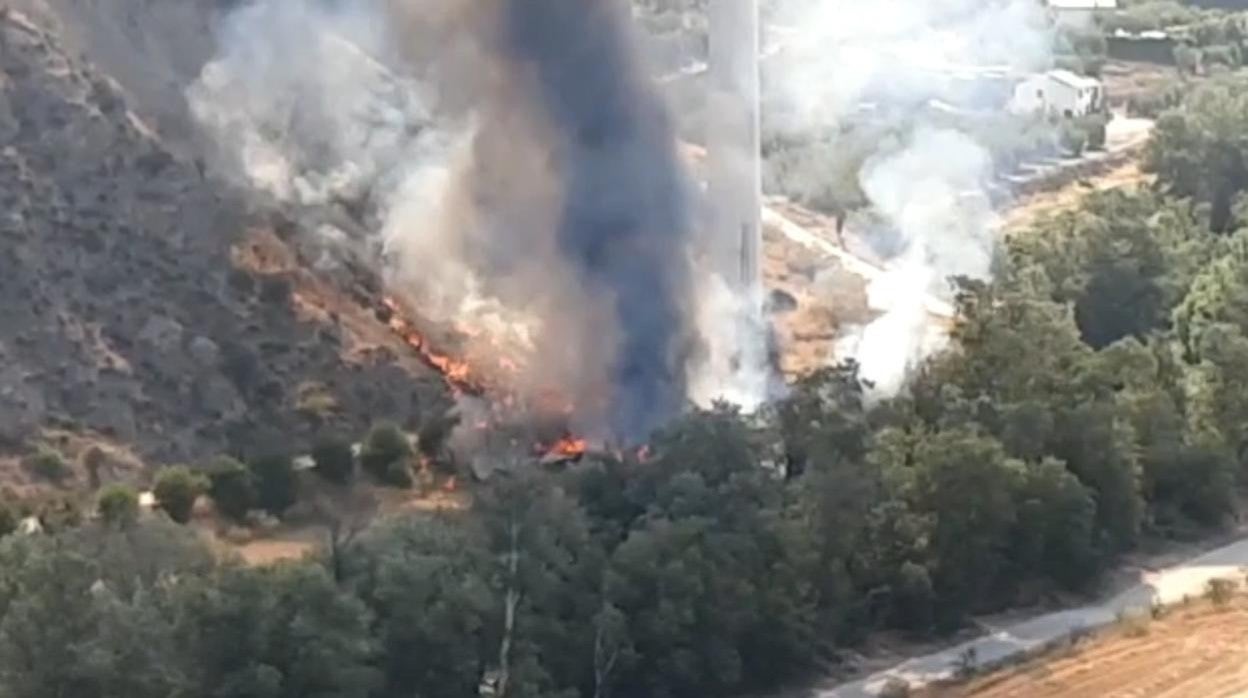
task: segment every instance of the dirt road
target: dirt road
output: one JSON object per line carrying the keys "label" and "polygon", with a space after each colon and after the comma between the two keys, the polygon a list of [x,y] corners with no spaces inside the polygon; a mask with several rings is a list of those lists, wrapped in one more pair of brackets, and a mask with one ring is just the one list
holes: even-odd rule
{"label": "dirt road", "polygon": [[[1248,565],[1248,537],[1163,570],[1143,574],[1138,583],[1125,591],[1103,602],[1082,607],[1043,615],[1006,627],[996,628],[989,634],[933,654],[915,658],[859,681],[839,686],[818,688],[811,692],[812,698],[862,698],[879,695],[889,679],[903,679],[916,688],[953,677],[959,659],[972,649],[979,663],[993,663],[1034,650],[1067,637],[1074,631],[1104,627],[1116,621],[1121,614],[1147,612],[1152,603],[1175,604],[1185,597],[1201,597],[1209,580],[1217,578],[1243,578],[1242,568]],[[1248,637],[1241,637],[1241,644],[1248,646]],[[1136,693],[1140,697],[1157,695],[1149,693]],[[1184,695],[1216,695],[1201,693]]]}

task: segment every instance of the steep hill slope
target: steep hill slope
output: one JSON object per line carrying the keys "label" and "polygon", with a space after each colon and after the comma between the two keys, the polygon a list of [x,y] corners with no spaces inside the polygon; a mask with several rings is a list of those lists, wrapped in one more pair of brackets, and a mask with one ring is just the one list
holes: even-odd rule
{"label": "steep hill slope", "polygon": [[48,425],[111,436],[153,460],[194,459],[225,450],[244,451],[304,444],[319,430],[336,426],[360,429],[369,418],[411,419],[421,406],[437,400],[442,388],[395,343],[377,352],[369,347],[392,340],[381,325],[333,285],[310,276],[274,229],[289,235],[295,226],[250,211],[243,197],[205,178],[193,160],[176,154],[130,105],[132,98],[118,84],[66,51],[56,36],[17,11],[0,9],[0,436],[7,451],[20,451]]}

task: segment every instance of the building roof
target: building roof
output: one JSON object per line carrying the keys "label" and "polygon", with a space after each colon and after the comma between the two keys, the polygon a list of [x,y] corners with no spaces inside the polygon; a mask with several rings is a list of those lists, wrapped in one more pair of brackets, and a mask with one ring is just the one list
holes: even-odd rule
{"label": "building roof", "polygon": [[1076,89],[1095,88],[1102,84],[1094,78],[1079,75],[1064,69],[1057,69],[1050,71],[1046,74],[1050,79]]}
{"label": "building roof", "polygon": [[1118,9],[1119,5],[1118,0],[1047,0],[1050,7],[1060,10],[1113,10]]}

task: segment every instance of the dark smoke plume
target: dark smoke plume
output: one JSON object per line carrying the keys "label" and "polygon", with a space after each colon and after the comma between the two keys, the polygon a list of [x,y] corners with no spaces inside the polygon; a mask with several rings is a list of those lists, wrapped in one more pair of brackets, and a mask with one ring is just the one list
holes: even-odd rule
{"label": "dark smoke plume", "polygon": [[636,54],[632,24],[624,0],[342,0],[325,4],[256,0],[233,13],[223,28],[221,52],[187,93],[195,114],[248,182],[282,200],[312,208],[349,200],[379,241],[390,285],[428,318],[509,338],[503,356],[519,367],[508,384],[536,404],[553,392],[573,405],[571,426],[588,438],[637,441],[685,407],[691,352],[698,346],[695,295],[689,251],[692,191],[677,155],[675,133],[664,105]]}
{"label": "dark smoke plume", "polygon": [[528,95],[547,122],[551,168],[563,192],[555,236],[558,252],[572,265],[586,295],[608,299],[618,339],[609,371],[610,392],[604,416],[614,438],[639,439],[683,408],[686,397],[686,371],[693,332],[690,267],[687,248],[691,224],[690,191],[676,151],[676,137],[666,109],[635,56],[629,19],[615,0],[505,0],[497,32],[499,48],[514,80],[532,80]]}

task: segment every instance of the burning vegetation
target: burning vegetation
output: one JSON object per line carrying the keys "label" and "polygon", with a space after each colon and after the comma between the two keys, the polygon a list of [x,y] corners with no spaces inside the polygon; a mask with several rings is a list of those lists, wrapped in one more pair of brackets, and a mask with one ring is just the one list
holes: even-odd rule
{"label": "burning vegetation", "polygon": [[[474,420],[471,429],[477,432],[485,432],[517,423],[533,424],[536,434],[531,449],[534,456],[545,462],[577,460],[590,450],[589,440],[571,433],[568,423],[575,406],[555,390],[547,389],[539,390],[531,397],[523,397],[508,379],[517,375],[521,367],[517,361],[504,355],[500,347],[494,347],[492,365],[488,370],[475,366],[466,359],[452,356],[436,348],[427,335],[419,330],[396,298],[385,295],[378,310],[378,317],[430,367],[438,372],[454,397],[483,402],[485,415]],[[522,446],[517,440],[509,440],[512,447]],[[461,330],[465,335],[476,333]]]}

